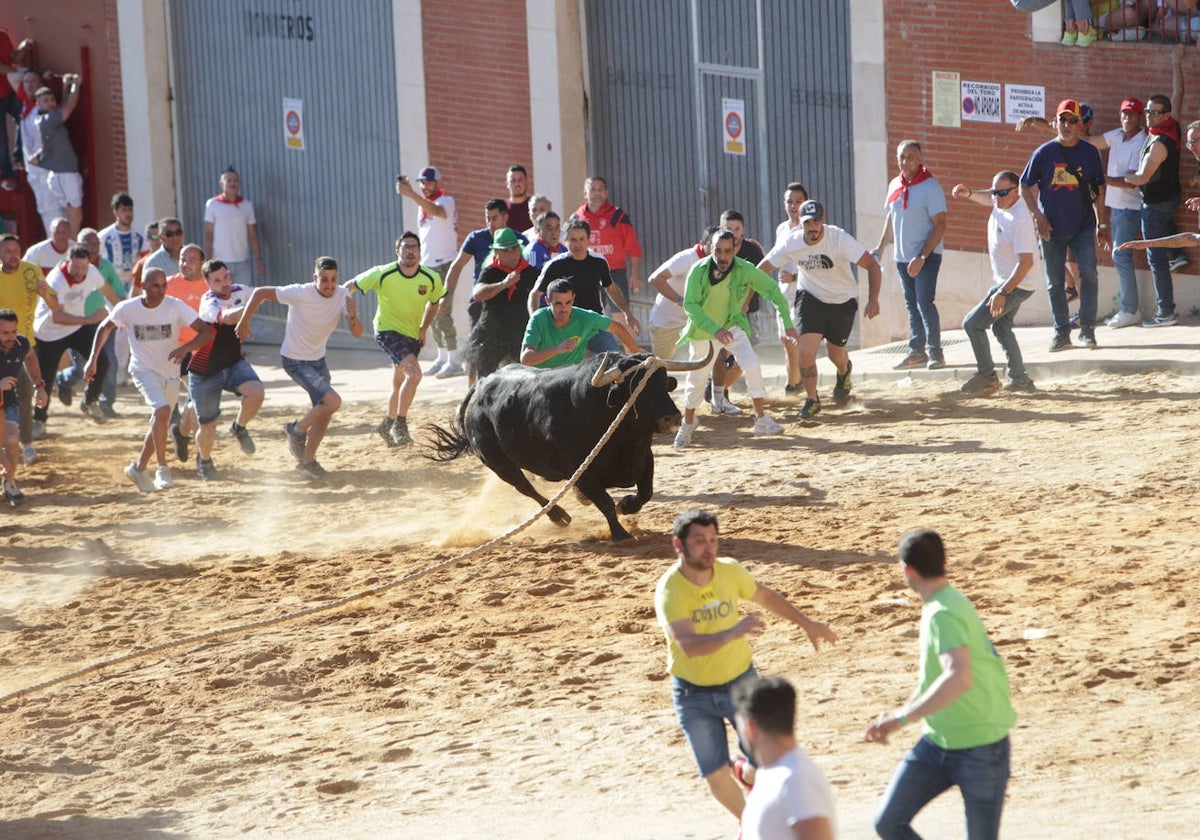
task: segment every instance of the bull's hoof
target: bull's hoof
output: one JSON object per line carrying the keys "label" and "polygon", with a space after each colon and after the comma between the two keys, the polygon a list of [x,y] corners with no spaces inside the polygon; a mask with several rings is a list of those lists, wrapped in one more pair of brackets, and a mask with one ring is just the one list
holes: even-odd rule
{"label": "bull's hoof", "polygon": [[571,522],[571,518],[569,514],[559,506],[556,505],[548,511],[549,518],[556,524],[563,527],[568,526]]}
{"label": "bull's hoof", "polygon": [[632,535],[619,525],[613,528],[610,528],[611,534],[611,538],[613,542],[620,542],[633,539]]}
{"label": "bull's hoof", "polygon": [[617,508],[620,513],[625,514],[634,514],[641,510],[644,505],[644,501],[639,498],[636,494],[630,494],[623,497],[618,503]]}

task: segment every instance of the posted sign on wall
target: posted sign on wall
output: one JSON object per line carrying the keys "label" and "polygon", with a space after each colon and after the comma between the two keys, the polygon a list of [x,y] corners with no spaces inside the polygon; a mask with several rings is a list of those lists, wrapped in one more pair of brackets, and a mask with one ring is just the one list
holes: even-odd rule
{"label": "posted sign on wall", "polygon": [[1001,85],[997,83],[976,82],[963,80],[961,84],[961,111],[962,119],[966,121],[978,121],[996,123],[1001,123]]}
{"label": "posted sign on wall", "polygon": [[283,103],[285,147],[291,149],[303,151],[305,147],[303,128],[303,101],[299,99],[284,98]]}
{"label": "posted sign on wall", "polygon": [[724,134],[724,150],[726,154],[745,156],[746,152],[745,147],[745,113],[744,100],[724,98],[722,102],[723,128]]}

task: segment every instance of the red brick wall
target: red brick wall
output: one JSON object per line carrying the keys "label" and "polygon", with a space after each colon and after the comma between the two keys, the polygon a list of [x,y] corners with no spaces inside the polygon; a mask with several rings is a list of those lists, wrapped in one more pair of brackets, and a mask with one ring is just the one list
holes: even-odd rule
{"label": "red brick wall", "polygon": [[422,5],[422,24],[430,162],[442,171],[442,187],[456,200],[460,237],[484,224],[484,204],[493,197],[507,198],[505,175],[510,164],[521,163],[535,176],[531,166],[532,152],[528,53],[524,0],[498,0],[473,6],[467,15],[462,4],[425,0]]}
{"label": "red brick wall", "polygon": [[[947,192],[949,207],[946,247],[966,251],[986,251],[984,232],[987,210],[948,196],[955,182],[984,187],[1001,168],[1021,172],[1034,148],[1051,137],[1042,133],[1015,133],[1013,125],[966,122],[959,129],[932,126],[932,71],[957,71],[963,80],[1045,86],[1046,111],[1051,112],[1060,100],[1073,97],[1094,107],[1093,134],[1117,127],[1120,102],[1131,94],[1144,102],[1151,95],[1172,93],[1171,46],[1162,44],[1098,42],[1084,49],[1030,41],[1030,16],[1013,9],[1007,2],[940,2],[928,5],[918,17],[911,2],[884,0],[888,149],[904,138],[913,137],[921,143],[926,163]],[[1194,104],[1200,91],[1200,60],[1195,47],[1188,47],[1183,64],[1187,90],[1181,123],[1200,118]],[[1182,168],[1186,195],[1196,194],[1185,183],[1196,170],[1185,150]],[[1176,218],[1181,230],[1196,230],[1196,215],[1182,211]],[[889,151],[888,171],[895,173],[894,151]]]}
{"label": "red brick wall", "polygon": [[[108,87],[101,95],[108,96],[110,119],[108,125],[111,178],[114,189],[97,197],[97,213],[104,221],[96,220],[104,227],[111,221],[108,201],[115,190],[128,190],[128,182],[119,34],[117,0],[105,0],[105,14]],[[96,56],[95,61],[102,60],[102,56]]]}

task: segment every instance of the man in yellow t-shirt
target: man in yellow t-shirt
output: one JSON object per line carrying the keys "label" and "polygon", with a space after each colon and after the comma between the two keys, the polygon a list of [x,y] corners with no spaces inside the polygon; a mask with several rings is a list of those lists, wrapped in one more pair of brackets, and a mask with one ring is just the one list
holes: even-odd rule
{"label": "man in yellow t-shirt", "polygon": [[748,788],[753,784],[753,761],[740,757],[730,764],[726,724],[734,728],[733,686],[756,677],[747,636],[760,634],[767,626],[757,611],[739,616],[739,600],[749,600],[802,628],[816,649],[821,641],[837,642],[837,635],[825,624],[809,619],[779,593],[756,582],[736,560],[717,557],[718,523],[714,513],[693,509],[680,514],[673,526],[673,544],[678,561],[658,582],[655,598],[656,615],[668,642],[668,670],[671,676],[675,712],[700,772],[718,802],[739,819],[746,800],[740,782]]}
{"label": "man in yellow t-shirt", "polygon": [[396,241],[397,262],[376,266],[343,284],[348,292],[375,290],[378,298],[378,308],[374,319],[375,339],[393,363],[393,385],[386,416],[376,429],[389,447],[412,444],[405,418],[422,376],[417,357],[425,343],[426,333],[437,311],[437,304],[447,292],[439,273],[420,265],[420,241],[416,233],[406,230]]}

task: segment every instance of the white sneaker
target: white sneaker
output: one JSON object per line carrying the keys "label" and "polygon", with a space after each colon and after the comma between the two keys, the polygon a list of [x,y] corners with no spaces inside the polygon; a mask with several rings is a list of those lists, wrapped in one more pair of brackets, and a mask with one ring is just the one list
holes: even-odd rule
{"label": "white sneaker", "polygon": [[683,449],[690,445],[694,433],[697,425],[696,422],[689,423],[685,421],[681,423],[674,441],[674,447],[677,449]]}
{"label": "white sneaker", "polygon": [[169,466],[164,465],[157,468],[153,482],[155,489],[162,490],[173,486],[173,480]]}
{"label": "white sneaker", "polygon": [[38,420],[34,420],[32,426],[32,438],[35,440],[41,439],[45,433],[46,425],[44,421]]}
{"label": "white sneaker", "polygon": [[731,403],[727,397],[723,397],[720,402],[718,408],[719,413],[732,416],[742,414],[743,410]]}
{"label": "white sneaker", "polygon": [[22,457],[23,465],[27,466],[32,464],[37,460],[38,456],[34,447],[30,444],[27,444],[22,447]]}
{"label": "white sneaker", "polygon": [[777,422],[768,414],[764,413],[762,416],[757,418],[754,424],[753,431],[753,435],[768,435],[777,434],[783,431],[782,425]]}
{"label": "white sneaker", "polygon": [[437,360],[423,371],[423,375],[428,376],[434,376],[441,371],[443,367],[447,364],[447,360]]}
{"label": "white sneaker", "polygon": [[124,473],[135,485],[141,492],[148,493],[152,492],[155,488],[154,484],[144,471],[138,468],[136,462],[132,462],[125,468]]}
{"label": "white sneaker", "polygon": [[1128,312],[1121,310],[1107,322],[1107,326],[1114,329],[1132,326],[1140,326],[1142,322],[1140,316],[1136,313]]}

